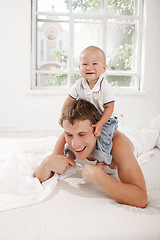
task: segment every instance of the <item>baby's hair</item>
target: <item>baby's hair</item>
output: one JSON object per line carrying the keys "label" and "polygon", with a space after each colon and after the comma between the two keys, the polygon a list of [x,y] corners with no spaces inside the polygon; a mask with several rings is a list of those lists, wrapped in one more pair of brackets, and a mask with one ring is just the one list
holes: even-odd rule
{"label": "baby's hair", "polygon": [[81,51],[80,58],[82,53],[83,54],[85,51],[86,50],[92,49],[93,50],[98,50],[101,54],[103,58],[105,64],[106,62],[106,57],[104,52],[101,48],[94,46],[90,46],[86,47],[82,52]]}

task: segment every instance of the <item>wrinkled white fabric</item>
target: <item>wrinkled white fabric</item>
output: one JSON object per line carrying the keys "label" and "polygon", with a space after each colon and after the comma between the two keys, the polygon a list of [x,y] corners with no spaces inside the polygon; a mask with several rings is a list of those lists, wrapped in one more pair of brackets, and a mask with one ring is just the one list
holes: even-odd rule
{"label": "wrinkled white fabric", "polygon": [[[75,173],[80,166],[77,165],[74,169],[72,168],[64,174],[60,176],[56,174],[50,179],[41,184],[38,179],[34,177],[34,172],[35,168],[39,165],[44,158],[53,151],[53,147],[57,139],[56,137],[47,137],[49,138],[35,139],[0,139],[0,211],[7,210],[13,208],[20,207],[36,203],[42,200],[48,196],[52,192],[53,192],[57,184],[58,179],[63,179]],[[48,149],[52,151],[50,153]]]}
{"label": "wrinkled white fabric", "polygon": [[158,115],[153,119],[152,120],[150,123],[149,127],[154,129],[158,129],[159,133],[159,136],[157,140],[156,146],[160,149],[160,114]]}
{"label": "wrinkled white fabric", "polygon": [[[52,137],[33,139],[0,139],[0,211],[24,206],[36,203],[44,199],[48,196],[55,190],[57,183],[59,179],[61,180],[69,176],[73,175],[81,169],[83,168],[78,162],[75,168],[71,168],[64,174],[60,176],[56,174],[50,179],[42,184],[41,184],[37,178],[34,178],[34,171],[37,166],[39,166],[43,159],[53,151],[54,144],[56,143],[57,137],[54,136]],[[132,141],[135,147],[138,158],[139,163],[142,164],[149,160],[150,154],[154,154],[149,150],[153,150],[159,136],[157,129],[150,129],[136,130],[130,128],[123,131]],[[141,153],[146,153],[145,157],[140,157]]]}
{"label": "wrinkled white fabric", "polygon": [[159,136],[159,132],[158,129],[146,128],[142,129],[134,128],[128,128],[124,127],[126,128],[121,129],[121,133],[122,131],[130,140],[133,143],[135,151],[135,156],[137,157],[141,155],[143,153],[147,152],[151,150],[155,147]]}

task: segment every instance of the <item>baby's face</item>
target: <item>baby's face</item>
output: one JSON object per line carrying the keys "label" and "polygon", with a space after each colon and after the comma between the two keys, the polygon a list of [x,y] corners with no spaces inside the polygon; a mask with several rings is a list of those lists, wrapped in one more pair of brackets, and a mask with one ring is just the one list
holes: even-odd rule
{"label": "baby's face", "polygon": [[86,79],[88,83],[96,83],[99,78],[103,72],[104,73],[106,70],[105,58],[103,55],[98,49],[90,48],[88,48],[81,53],[80,58],[80,66],[79,64],[80,73],[82,76],[82,77]]}

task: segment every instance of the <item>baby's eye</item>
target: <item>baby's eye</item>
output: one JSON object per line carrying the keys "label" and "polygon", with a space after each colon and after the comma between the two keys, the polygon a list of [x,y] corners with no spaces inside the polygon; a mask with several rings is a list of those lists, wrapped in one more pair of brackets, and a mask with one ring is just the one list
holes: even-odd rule
{"label": "baby's eye", "polygon": [[88,65],[85,63],[81,64],[84,65]]}
{"label": "baby's eye", "polygon": [[97,65],[97,63],[93,63],[93,65]]}

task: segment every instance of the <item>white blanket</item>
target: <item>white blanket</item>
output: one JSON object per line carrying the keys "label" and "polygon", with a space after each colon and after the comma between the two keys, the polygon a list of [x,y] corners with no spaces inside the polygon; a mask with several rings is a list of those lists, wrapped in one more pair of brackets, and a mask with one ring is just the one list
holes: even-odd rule
{"label": "white blanket", "polygon": [[[78,164],[73,168],[69,169],[63,176],[59,176],[56,174],[50,179],[42,184],[41,184],[37,178],[34,178],[33,174],[36,167],[40,164],[44,157],[51,153],[58,137],[50,137],[35,139],[0,139],[0,211],[6,210],[33,204],[43,200],[53,192],[56,186],[59,179],[62,179],[72,175],[79,171],[83,167]],[[134,145],[137,156],[139,156],[138,160],[140,164],[144,163],[149,160],[150,155],[156,143],[159,136],[159,133],[157,129],[136,130],[134,129],[130,130],[124,129],[124,131],[132,141]],[[146,154],[145,156],[141,157],[142,152]]]}
{"label": "white blanket", "polygon": [[[159,226],[160,220],[160,176],[159,172],[160,166],[160,150],[156,148],[153,150],[154,154],[150,156],[150,157],[146,163],[141,166],[146,181],[149,203],[145,209],[119,204],[111,198],[104,191],[94,184],[86,184],[82,178],[82,168],[79,168],[77,173],[64,179],[59,180],[56,187],[48,197],[39,203],[32,205],[0,212],[0,240],[36,240],[40,239],[45,240],[114,240],[160,240],[160,230]],[[117,178],[117,173],[113,174],[113,178]]]}

